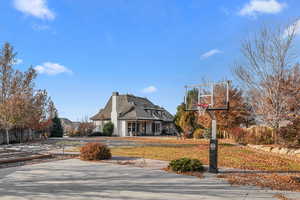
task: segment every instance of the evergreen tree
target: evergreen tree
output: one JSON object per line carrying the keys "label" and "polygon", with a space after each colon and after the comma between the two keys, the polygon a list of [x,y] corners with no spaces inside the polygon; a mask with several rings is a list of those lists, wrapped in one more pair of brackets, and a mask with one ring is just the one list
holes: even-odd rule
{"label": "evergreen tree", "polygon": [[105,124],[103,128],[103,132],[105,136],[112,136],[114,129],[114,124],[111,122],[109,122]]}
{"label": "evergreen tree", "polygon": [[52,120],[51,136],[52,137],[63,137],[64,129],[63,131],[63,126],[62,126],[60,118],[58,118],[57,114]]}

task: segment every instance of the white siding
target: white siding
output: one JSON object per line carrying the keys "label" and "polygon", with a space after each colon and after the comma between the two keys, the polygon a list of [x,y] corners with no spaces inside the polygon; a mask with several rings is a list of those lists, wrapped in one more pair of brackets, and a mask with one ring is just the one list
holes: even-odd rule
{"label": "white siding", "polygon": [[121,132],[120,136],[123,137],[128,136],[127,121],[123,120],[121,122]]}

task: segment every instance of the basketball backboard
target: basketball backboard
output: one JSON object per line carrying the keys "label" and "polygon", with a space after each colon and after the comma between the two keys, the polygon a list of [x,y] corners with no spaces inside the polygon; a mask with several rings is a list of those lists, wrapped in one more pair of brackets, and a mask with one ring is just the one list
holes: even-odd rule
{"label": "basketball backboard", "polygon": [[229,109],[229,93],[230,81],[224,81],[222,82],[218,82],[216,83],[212,82],[202,83],[204,84],[189,85],[185,86],[186,91],[185,92],[185,100],[186,110],[189,111],[197,111],[202,112],[198,114],[203,114],[203,110],[202,111],[203,108],[208,111],[227,110]]}

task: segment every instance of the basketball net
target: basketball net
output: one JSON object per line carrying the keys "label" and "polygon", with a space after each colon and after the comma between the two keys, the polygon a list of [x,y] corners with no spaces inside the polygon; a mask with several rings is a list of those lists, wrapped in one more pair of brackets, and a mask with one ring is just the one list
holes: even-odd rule
{"label": "basketball net", "polygon": [[200,117],[201,116],[205,115],[205,113],[207,109],[209,106],[209,104],[205,104],[201,103],[203,104],[197,104],[198,109],[198,113]]}

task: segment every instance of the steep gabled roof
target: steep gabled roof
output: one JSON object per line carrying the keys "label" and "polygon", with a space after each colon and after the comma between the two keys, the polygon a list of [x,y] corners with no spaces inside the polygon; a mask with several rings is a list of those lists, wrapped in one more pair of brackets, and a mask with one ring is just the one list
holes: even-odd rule
{"label": "steep gabled roof", "polygon": [[[139,97],[132,95],[127,95],[129,94],[125,95],[118,95],[117,100],[117,107],[118,117],[119,119],[130,120],[157,120],[166,121],[170,122],[173,121],[173,116],[167,111],[163,108],[156,105],[146,98]],[[110,98],[105,107],[99,111],[99,113],[92,117],[91,120],[110,120],[111,116],[112,106],[112,98]]]}
{"label": "steep gabled roof", "polygon": [[112,106],[112,98],[110,98],[106,105],[103,109],[100,109],[100,110],[97,114],[90,118],[92,120],[110,120],[111,116]]}

